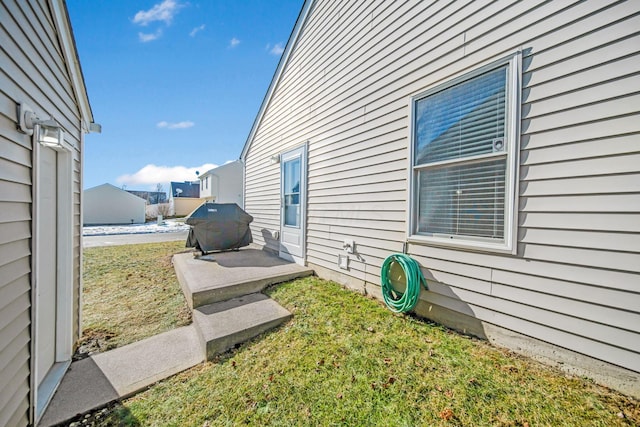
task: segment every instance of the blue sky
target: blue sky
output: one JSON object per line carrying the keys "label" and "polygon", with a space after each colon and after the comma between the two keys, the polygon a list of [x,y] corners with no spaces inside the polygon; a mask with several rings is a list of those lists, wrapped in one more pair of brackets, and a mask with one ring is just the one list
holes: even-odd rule
{"label": "blue sky", "polygon": [[102,124],[102,134],[87,134],[85,142],[84,189],[107,182],[128,189],[155,189],[157,183],[162,183],[166,192],[168,181],[196,180],[195,170],[202,172],[238,158],[304,0],[226,0],[158,0],[152,1],[66,0],[95,122]]}

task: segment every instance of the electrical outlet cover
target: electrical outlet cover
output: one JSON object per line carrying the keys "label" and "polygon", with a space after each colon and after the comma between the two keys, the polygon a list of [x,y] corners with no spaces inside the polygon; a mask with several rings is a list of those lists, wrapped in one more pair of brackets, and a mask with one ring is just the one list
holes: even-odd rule
{"label": "electrical outlet cover", "polygon": [[338,264],[341,269],[349,270],[348,262],[349,264],[349,257],[345,255],[338,255]]}

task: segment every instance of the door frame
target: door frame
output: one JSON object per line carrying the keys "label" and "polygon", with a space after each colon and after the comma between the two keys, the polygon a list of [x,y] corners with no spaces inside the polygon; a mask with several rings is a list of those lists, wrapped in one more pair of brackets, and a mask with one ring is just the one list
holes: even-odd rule
{"label": "door frame", "polygon": [[[283,152],[280,156],[280,230],[279,257],[296,263],[302,265],[306,265],[306,236],[307,210],[308,146],[308,141],[298,146]],[[284,165],[286,161],[298,157],[300,158],[300,228],[301,256],[297,256],[283,250],[282,238],[283,240],[284,222]]]}
{"label": "door frame", "polygon": [[68,368],[71,363],[73,348],[73,261],[73,225],[74,217],[73,194],[73,148],[64,140],[61,149],[56,150],[57,164],[57,238],[56,248],[57,252],[56,305],[56,330],[54,363],[45,378],[38,384],[37,361],[38,357],[36,344],[39,332],[37,327],[38,307],[37,287],[40,281],[40,271],[39,262],[41,247],[39,240],[41,225],[40,218],[48,212],[42,212],[40,204],[40,172],[41,150],[52,150],[40,145],[34,135],[33,142],[32,215],[31,308],[31,405],[33,425],[39,421]]}

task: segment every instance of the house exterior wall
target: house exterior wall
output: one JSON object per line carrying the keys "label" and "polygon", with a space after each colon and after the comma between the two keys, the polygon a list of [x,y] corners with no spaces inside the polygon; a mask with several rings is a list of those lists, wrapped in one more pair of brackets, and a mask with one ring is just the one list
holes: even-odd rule
{"label": "house exterior wall", "polygon": [[185,216],[189,214],[203,203],[203,200],[199,198],[179,197],[174,197],[170,199],[169,208],[170,215],[175,216]]}
{"label": "house exterior wall", "polygon": [[234,161],[213,169],[207,172],[200,177],[201,182],[200,191],[200,198],[218,203],[235,203],[243,208],[243,165],[241,161]]}
{"label": "house exterior wall", "polygon": [[146,201],[143,199],[109,184],[104,184],[84,191],[83,222],[85,225],[108,224],[141,224],[145,223],[146,217]]}
{"label": "house exterior wall", "polygon": [[[411,135],[411,97],[497,59],[522,51],[522,77],[516,255],[466,250],[428,244],[407,244],[408,253],[421,264],[429,285],[416,309],[419,314],[512,347],[525,347],[499,335],[534,339],[530,353],[544,358],[542,347],[550,345],[550,360],[558,349],[573,354],[578,371],[638,396],[640,364],[640,162],[640,82],[637,72],[640,67],[639,8],[638,2],[449,2],[381,2],[317,1],[312,4],[293,47],[288,46],[282,67],[245,146],[245,209],[255,218],[251,226],[256,243],[278,250],[277,232],[280,228],[280,167],[270,162],[270,157],[308,141],[308,215],[306,261],[323,277],[334,279],[379,296],[380,268],[387,255],[402,251],[408,236],[409,178]],[[345,238],[354,239],[358,256],[350,258],[350,270],[339,270],[337,260]],[[602,379],[597,375],[601,365],[609,369]]]}
{"label": "house exterior wall", "polygon": [[209,171],[199,176],[200,184],[200,198],[207,200],[213,200],[214,196],[212,194],[212,177]]}
{"label": "house exterior wall", "polygon": [[18,131],[17,103],[26,102],[41,116],[53,115],[64,129],[65,139],[73,148],[71,155],[73,172],[72,192],[73,200],[73,338],[75,343],[79,335],[79,306],[81,239],[80,201],[81,197],[81,153],[83,142],[82,120],[80,110],[58,37],[49,3],[44,0],[29,2],[7,0],[0,2],[0,109],[0,385],[0,426],[23,426],[30,422],[31,377],[30,366],[32,338],[30,317],[32,300],[32,240],[33,148],[32,137]]}

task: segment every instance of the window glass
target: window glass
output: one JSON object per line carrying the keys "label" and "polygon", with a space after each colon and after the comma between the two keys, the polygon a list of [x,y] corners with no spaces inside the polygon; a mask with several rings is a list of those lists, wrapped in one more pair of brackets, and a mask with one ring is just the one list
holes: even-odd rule
{"label": "window glass", "polygon": [[505,94],[506,66],[448,88],[417,101],[416,106],[416,148],[415,165],[491,153],[494,149],[494,140],[505,138],[504,130],[506,111]]}
{"label": "window glass", "polygon": [[505,160],[501,159],[487,162],[480,162],[468,165],[456,165],[423,170],[419,172],[419,195],[418,232],[474,236],[503,239],[504,235]]}

